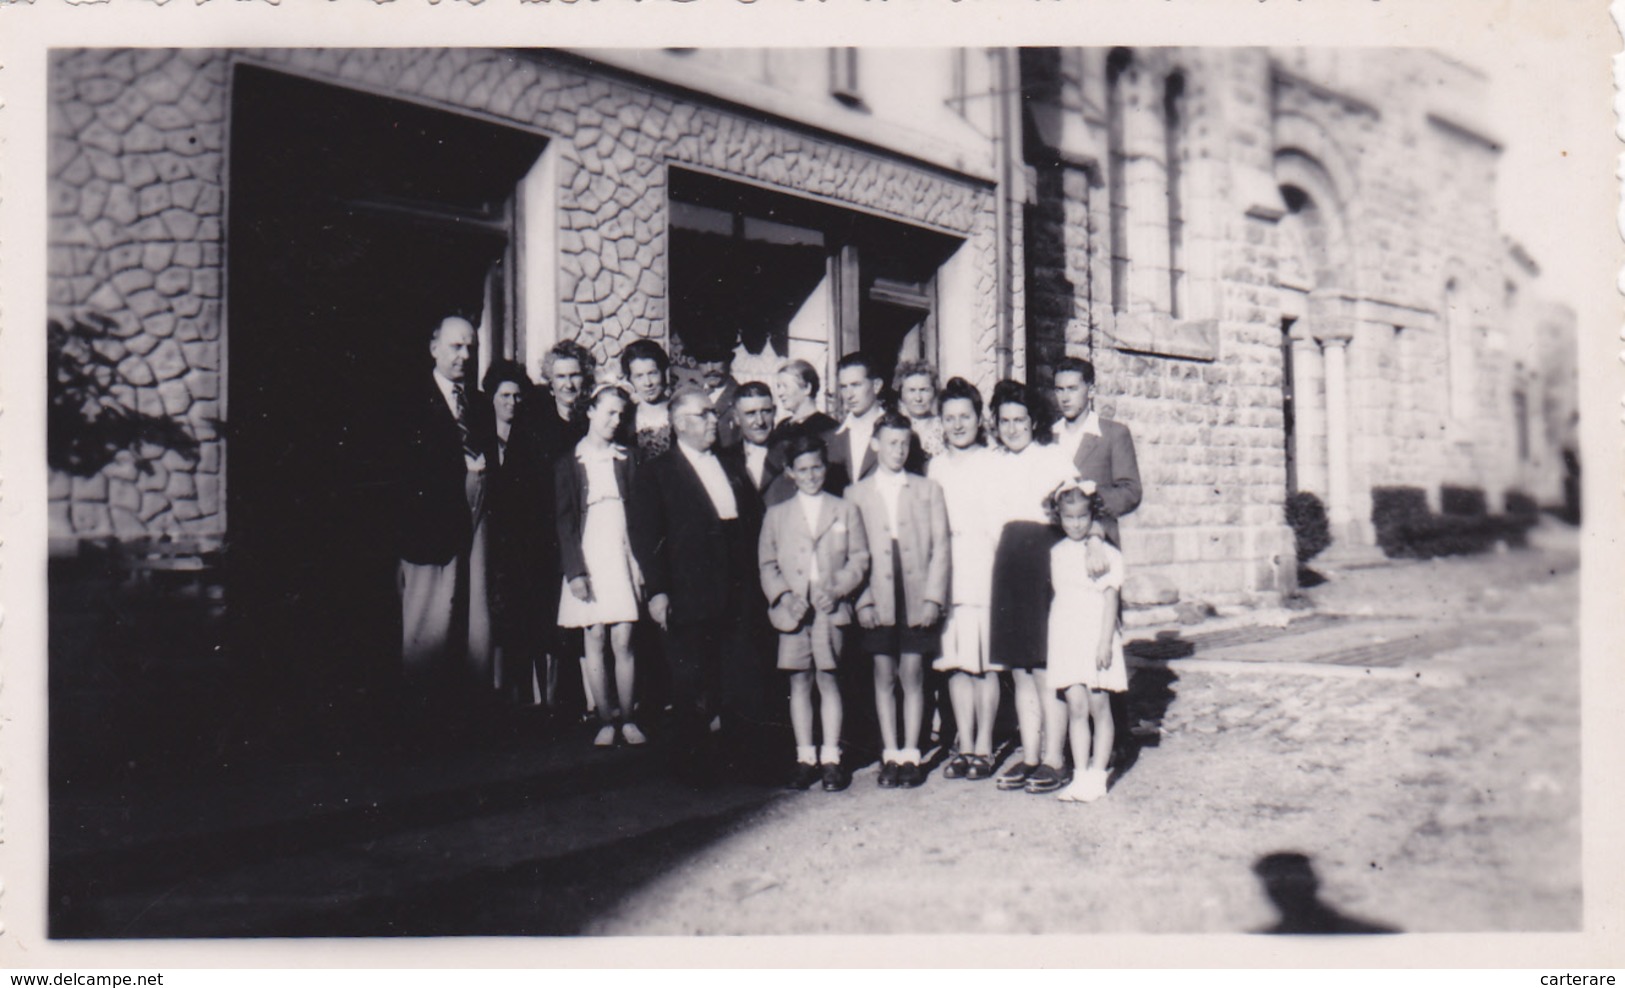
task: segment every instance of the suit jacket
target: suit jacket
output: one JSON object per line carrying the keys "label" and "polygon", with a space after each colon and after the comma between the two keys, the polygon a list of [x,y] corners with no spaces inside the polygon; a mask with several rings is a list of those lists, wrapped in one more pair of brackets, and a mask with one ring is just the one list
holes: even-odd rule
{"label": "suit jacket", "polygon": [[674,441],[673,447],[639,467],[633,482],[629,525],[633,551],[643,575],[646,597],[667,594],[670,608],[669,623],[693,624],[734,616],[747,604],[746,587],[755,581],[755,534],[761,522],[761,502],[748,477],[729,458],[719,457],[738,506],[739,522],[730,534],[720,519],[698,475]]}
{"label": "suit jacket", "polygon": [[[761,482],[753,485],[764,506],[769,508],[793,496],[795,492],[794,483],[785,471],[783,459],[783,444],[767,446]],[[741,441],[733,445],[723,446],[719,443],[717,456],[730,460],[748,480],[753,481],[747,466],[744,443]]]}
{"label": "suit jacket", "polygon": [[850,597],[862,586],[869,567],[869,545],[860,513],[848,501],[822,492],[817,530],[809,529],[801,505],[793,498],[768,508],[762,527],[758,551],[761,587],[769,605],[789,591],[811,602],[813,558],[817,559],[820,582],[839,599],[833,620],[838,626],[851,623]]}
{"label": "suit jacket", "polygon": [[882,626],[898,624],[891,541],[896,540],[902,564],[903,588],[907,624],[912,627],[925,626],[924,604],[930,600],[943,609],[947,603],[951,570],[950,532],[944,495],[940,486],[927,478],[905,473],[905,483],[899,497],[897,530],[893,532],[883,495],[873,474],[853,486],[847,497],[861,514],[869,542],[871,562],[870,578],[859,600],[859,606],[875,605]]}
{"label": "suit jacket", "polygon": [[1073,458],[1074,466],[1082,478],[1094,481],[1105,511],[1102,527],[1108,539],[1115,545],[1120,546],[1118,518],[1135,510],[1141,502],[1142,489],[1134,444],[1128,427],[1112,420],[1099,418],[1101,436],[1083,435]]}
{"label": "suit jacket", "polygon": [[[838,495],[844,494],[849,487],[871,475],[878,466],[877,455],[871,445],[865,448],[860,456],[850,449],[851,435],[844,422],[839,428],[827,437],[829,452],[829,467],[826,480],[825,489]],[[916,434],[911,429],[909,451],[903,470],[923,477],[928,459]],[[858,460],[855,469],[852,460]]]}
{"label": "suit jacket", "polygon": [[[430,372],[425,372],[410,390],[401,412],[403,447],[398,467],[399,517],[398,555],[403,561],[421,565],[446,565],[471,547],[473,523],[466,490],[467,470],[456,418]],[[466,415],[474,447],[485,457],[487,470],[495,470],[497,462],[494,416],[487,397],[464,381]]]}
{"label": "suit jacket", "polygon": [[[585,464],[573,454],[559,458],[555,466],[556,529],[559,549],[559,570],[565,580],[587,575],[587,567],[584,556],[583,541],[589,490],[588,472]],[[624,505],[629,504],[634,485],[635,470],[631,454],[623,447],[616,447],[620,455],[614,464],[615,481]]]}

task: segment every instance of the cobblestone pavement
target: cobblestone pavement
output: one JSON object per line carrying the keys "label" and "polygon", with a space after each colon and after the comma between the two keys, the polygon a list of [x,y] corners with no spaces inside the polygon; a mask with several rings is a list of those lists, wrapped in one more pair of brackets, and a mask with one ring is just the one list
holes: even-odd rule
{"label": "cobblestone pavement", "polygon": [[1311,914],[1408,931],[1566,930],[1580,925],[1577,549],[1571,532],[1544,529],[1536,548],[1498,555],[1337,571],[1310,593],[1315,609],[1285,628],[1183,629],[1197,648],[1173,644],[1136,668],[1128,718],[1143,746],[1104,801],[1082,806],[932,775],[922,789],[882,792],[870,767],[841,795],[729,783],[700,794],[671,781],[655,751],[592,752],[584,739],[447,755],[424,761],[297,765],[205,789],[188,782],[66,794],[52,809],[59,936],[442,934],[731,934],[911,932],[1236,932],[1269,928],[1282,919],[1253,869],[1272,854],[1301,853],[1321,882]]}
{"label": "cobblestone pavement", "polygon": [[[1299,664],[1225,664],[1224,671],[1182,669],[1179,659],[1137,671],[1132,719],[1152,719],[1165,703],[1160,730],[1103,802],[1081,806],[934,777],[916,792],[880,792],[865,772],[847,795],[808,794],[776,804],[767,817],[711,846],[592,925],[601,933],[970,932],[1232,932],[1269,928],[1280,919],[1252,868],[1268,854],[1302,852],[1321,879],[1320,901],[1343,915],[1406,931],[1563,930],[1580,924],[1577,552],[1563,532],[1541,549],[1478,558],[1400,563],[1336,574],[1312,595],[1322,613],[1420,618],[1458,628],[1468,646],[1410,654],[1379,670]],[[1354,619],[1328,651],[1360,645],[1370,625]],[[1490,622],[1510,632],[1487,639],[1479,632]],[[1290,642],[1290,627],[1266,644]]]}

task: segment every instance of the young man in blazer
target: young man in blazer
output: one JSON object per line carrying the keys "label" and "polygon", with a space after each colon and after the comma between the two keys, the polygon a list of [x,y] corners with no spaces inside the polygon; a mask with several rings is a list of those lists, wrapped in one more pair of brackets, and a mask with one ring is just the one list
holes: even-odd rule
{"label": "young man in blazer", "polygon": [[672,397],[669,409],[674,438],[671,448],[650,460],[635,476],[629,521],[632,546],[644,580],[650,617],[663,629],[672,682],[672,698],[678,736],[679,769],[693,782],[709,782],[718,768],[709,728],[719,710],[725,654],[737,647],[742,610],[752,601],[746,590],[756,577],[754,533],[760,526],[760,501],[748,478],[736,466],[714,454],[718,420],[703,390],[684,386]]}
{"label": "young man in blazer", "polygon": [[[826,488],[837,495],[874,472],[878,462],[871,442],[877,422],[887,409],[884,399],[885,379],[872,358],[860,351],[846,354],[839,360],[836,378],[837,393],[845,414],[838,429],[828,440],[830,465]],[[911,440],[904,468],[910,472],[923,475],[926,459],[923,450],[916,437]]]}
{"label": "young man in blazer", "polygon": [[428,344],[433,366],[425,371],[401,418],[404,429],[399,540],[399,577],[403,622],[402,659],[407,682],[429,696],[448,688],[493,687],[490,615],[486,588],[485,515],[486,472],[497,463],[494,417],[489,402],[472,385],[472,372],[477,365],[475,329],[467,319],[448,316],[434,328]]}
{"label": "young man in blazer", "polygon": [[1093,408],[1094,367],[1089,361],[1074,357],[1065,357],[1058,362],[1054,373],[1053,396],[1061,417],[1055,428],[1058,445],[1069,452],[1080,477],[1094,482],[1106,512],[1102,526],[1105,536],[1116,546],[1121,547],[1118,519],[1136,509],[1141,502],[1142,490],[1134,444],[1129,429],[1120,423],[1101,417]]}

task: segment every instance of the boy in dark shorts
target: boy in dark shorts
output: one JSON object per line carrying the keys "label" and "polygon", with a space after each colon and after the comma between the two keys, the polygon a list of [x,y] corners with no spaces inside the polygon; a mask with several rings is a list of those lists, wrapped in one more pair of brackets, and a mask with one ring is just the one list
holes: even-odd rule
{"label": "boy in dark shorts", "polygon": [[[868,534],[872,573],[857,605],[862,646],[874,656],[874,687],[883,751],[879,785],[884,788],[912,788],[924,782],[919,743],[924,707],[924,657],[937,653],[950,573],[949,527],[943,491],[934,481],[904,471],[913,435],[909,420],[891,411],[877,422],[871,443],[878,459],[875,471],[848,490],[848,498],[859,511]],[[899,739],[897,705],[894,690],[901,685],[903,733]]]}

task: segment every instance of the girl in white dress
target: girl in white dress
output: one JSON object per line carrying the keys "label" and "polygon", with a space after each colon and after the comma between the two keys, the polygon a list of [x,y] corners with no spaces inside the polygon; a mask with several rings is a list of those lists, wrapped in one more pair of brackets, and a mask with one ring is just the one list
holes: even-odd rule
{"label": "girl in white dress", "polygon": [[938,415],[946,441],[943,451],[929,460],[928,476],[942,487],[948,511],[952,566],[949,608],[941,643],[941,656],[932,663],[936,670],[949,674],[948,686],[958,736],[956,748],[942,769],[947,779],[985,780],[992,775],[993,726],[1000,700],[999,670],[989,657],[988,620],[995,539],[988,526],[987,475],[995,465],[982,439],[982,398],[974,386],[958,376],[948,381],[940,396]]}
{"label": "girl in white dress", "polygon": [[[626,509],[633,468],[627,449],[613,441],[630,399],[625,391],[607,383],[594,392],[587,409],[588,433],[575,448],[574,456],[561,459],[557,469],[557,518],[563,576],[558,621],[561,627],[584,629],[587,682],[602,724],[594,743],[602,747],[614,744],[618,733],[630,745],[644,744],[646,737],[632,720],[636,668],[630,639],[638,613],[639,573],[629,545]],[[606,625],[615,660],[616,694],[612,698],[604,653]]]}
{"label": "girl in white dress", "polygon": [[[1118,609],[1124,570],[1121,552],[1104,539],[1096,524],[1102,506],[1093,481],[1073,480],[1063,483],[1050,497],[1049,506],[1065,538],[1051,549],[1051,584],[1054,594],[1048,622],[1048,660],[1046,689],[1064,694],[1069,718],[1068,729],[1075,768],[1075,780],[1058,794],[1064,801],[1091,801],[1107,794],[1107,765],[1116,735],[1109,694],[1125,692],[1128,687]],[[1098,540],[1096,549],[1105,553],[1108,563],[1105,573],[1091,577],[1088,557],[1090,540]]]}

